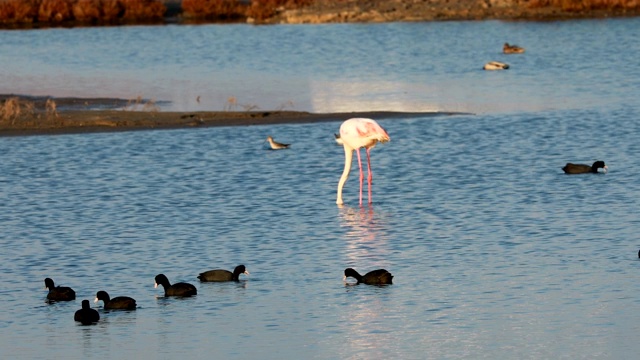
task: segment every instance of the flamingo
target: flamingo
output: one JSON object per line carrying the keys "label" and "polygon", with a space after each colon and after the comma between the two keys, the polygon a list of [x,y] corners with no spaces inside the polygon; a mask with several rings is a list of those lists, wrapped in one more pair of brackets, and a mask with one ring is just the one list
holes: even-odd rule
{"label": "flamingo", "polygon": [[343,172],[338,184],[336,205],[343,205],[342,192],[343,186],[348,178],[351,168],[353,153],[354,149],[357,155],[360,174],[360,191],[359,204],[362,205],[362,192],[364,175],[363,172],[359,148],[365,148],[367,157],[368,183],[368,202],[372,204],[372,192],[371,187],[372,179],[372,175],[370,163],[370,149],[374,147],[378,142],[383,143],[390,141],[390,137],[387,133],[375,120],[366,118],[352,118],[343,122],[340,128],[340,134],[336,136],[336,142],[343,145],[345,153],[345,163]]}

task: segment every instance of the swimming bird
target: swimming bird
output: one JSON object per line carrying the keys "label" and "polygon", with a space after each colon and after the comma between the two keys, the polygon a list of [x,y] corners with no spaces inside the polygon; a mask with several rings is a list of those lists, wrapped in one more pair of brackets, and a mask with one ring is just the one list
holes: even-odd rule
{"label": "swimming bird", "polygon": [[104,309],[114,309],[131,310],[135,310],[137,306],[136,300],[130,297],[122,296],[110,298],[109,294],[105,291],[98,291],[95,298],[94,302],[97,303],[102,300],[104,304]]}
{"label": "swimming bird", "polygon": [[197,294],[197,290],[195,286],[191,284],[182,282],[171,285],[167,277],[163,274],[160,274],[155,277],[155,289],[160,285],[164,286],[165,296],[191,296]]}
{"label": "swimming bird", "polygon": [[575,174],[594,173],[598,173],[598,169],[601,168],[606,172],[608,171],[608,167],[606,165],[604,161],[595,161],[592,165],[580,164],[567,163],[562,169],[566,174]]}
{"label": "swimming bird", "polygon": [[336,205],[343,205],[342,190],[344,185],[348,178],[351,168],[352,159],[354,149],[356,152],[358,161],[360,176],[360,189],[359,204],[362,205],[362,192],[364,176],[360,154],[360,148],[365,148],[367,157],[368,183],[368,202],[372,204],[372,175],[370,161],[370,151],[378,142],[383,143],[390,141],[390,138],[386,131],[374,120],[366,118],[352,118],[343,122],[340,128],[339,138],[336,135],[336,141],[343,145],[345,153],[345,162],[343,172],[338,184]]}
{"label": "swimming bird", "polygon": [[503,48],[503,53],[507,54],[524,53],[525,51],[525,49],[519,46],[515,45],[509,45],[508,43],[504,43]]}
{"label": "swimming bird", "polygon": [[268,141],[272,150],[277,150],[289,148],[290,144],[286,144],[277,142],[270,136],[268,136],[266,140],[267,141]]}
{"label": "swimming bird", "polygon": [[371,271],[362,276],[357,271],[352,268],[347,268],[344,272],[344,281],[348,277],[352,277],[356,279],[358,284],[362,283],[370,285],[377,285],[392,284],[393,275],[384,269],[380,269]]}
{"label": "swimming bird", "polygon": [[70,301],[75,299],[76,297],[75,291],[69,287],[65,287],[61,286],[55,287],[52,278],[47,278],[44,280],[45,284],[45,288],[50,289],[47,295],[47,299],[51,301]]}
{"label": "swimming bird", "polygon": [[483,70],[500,70],[509,69],[509,65],[508,64],[496,61],[490,61],[484,65]]}
{"label": "swimming bird", "polygon": [[99,313],[95,309],[91,309],[89,300],[82,300],[82,308],[76,311],[74,315],[74,320],[80,322],[84,325],[90,325],[99,321],[100,317]]}
{"label": "swimming bird", "polygon": [[239,275],[242,274],[248,275],[250,274],[246,269],[244,265],[239,265],[234,269],[233,273],[227,270],[220,269],[210,270],[199,274],[198,279],[203,282],[214,282],[239,281]]}

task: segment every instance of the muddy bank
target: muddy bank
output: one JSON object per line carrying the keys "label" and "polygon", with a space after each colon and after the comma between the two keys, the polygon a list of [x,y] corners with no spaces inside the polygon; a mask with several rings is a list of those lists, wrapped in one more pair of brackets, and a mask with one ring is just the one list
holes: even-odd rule
{"label": "muddy bank", "polygon": [[536,0],[404,0],[347,0],[345,1],[317,1],[306,7],[281,11],[267,22],[274,23],[286,23],[291,24],[316,23],[375,22],[418,21],[479,20],[548,20],[636,16],[640,15],[640,6],[631,7],[613,6],[605,8],[571,7],[562,7],[554,6],[552,1]]}
{"label": "muddy bank", "polygon": [[168,112],[145,108],[144,100],[139,104],[124,99],[96,98],[51,98],[8,95],[0,95],[0,136],[18,136],[130,131],[139,130],[170,129],[221,126],[243,126],[266,125],[289,123],[307,123],[341,121],[354,117],[366,117],[378,119],[401,118],[419,116],[432,116],[455,115],[460,113],[441,112],[437,113],[374,112],[326,113],[312,113],[300,111],[252,111],[244,112],[226,111]]}

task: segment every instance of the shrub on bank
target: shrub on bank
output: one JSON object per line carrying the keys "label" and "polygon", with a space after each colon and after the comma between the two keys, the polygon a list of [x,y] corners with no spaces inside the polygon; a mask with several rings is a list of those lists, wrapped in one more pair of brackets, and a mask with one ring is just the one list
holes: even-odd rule
{"label": "shrub on bank", "polygon": [[44,24],[72,22],[91,23],[112,23],[122,21],[126,22],[137,21],[148,21],[161,20],[164,16],[166,8],[161,0],[0,0],[0,24],[25,24],[40,23]]}

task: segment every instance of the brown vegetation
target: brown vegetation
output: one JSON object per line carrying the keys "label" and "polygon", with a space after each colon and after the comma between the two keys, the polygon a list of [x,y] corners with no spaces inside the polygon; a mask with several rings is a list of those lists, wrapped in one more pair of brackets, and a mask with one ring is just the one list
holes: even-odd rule
{"label": "brown vegetation", "polygon": [[242,20],[249,19],[260,22],[270,18],[280,10],[287,9],[293,9],[309,5],[314,0],[254,0],[250,2],[235,0],[183,0],[182,3],[183,16],[188,19],[211,20]]}
{"label": "brown vegetation", "polygon": [[262,24],[267,23],[312,23],[367,22],[498,19],[551,19],[620,16],[640,16],[640,0],[426,0],[0,0],[0,27],[66,26],[91,24],[96,25],[180,22],[245,22]]}
{"label": "brown vegetation", "polygon": [[0,105],[0,127],[4,128],[19,127],[46,127],[59,126],[63,125],[60,121],[55,101],[48,98],[44,104],[44,109],[39,109],[35,102],[22,99],[16,96],[5,98]]}
{"label": "brown vegetation", "polygon": [[559,9],[570,12],[579,12],[593,10],[613,9],[627,10],[640,8],[640,0],[532,0],[529,4],[529,8],[537,8],[550,7]]}
{"label": "brown vegetation", "polygon": [[136,21],[143,22],[162,20],[167,9],[161,0],[0,0],[0,24],[10,25],[23,24],[53,24],[78,22],[83,23],[105,23],[130,22]]}
{"label": "brown vegetation", "polygon": [[[0,24],[9,25],[31,24],[48,25],[76,23],[87,24],[106,24],[140,22],[163,21],[167,8],[162,0],[0,0]],[[314,0],[254,0],[250,2],[237,0],[182,0],[181,5],[183,18],[189,20],[226,21],[244,21],[248,20],[260,22],[273,16],[279,11],[298,8],[311,4]]]}

